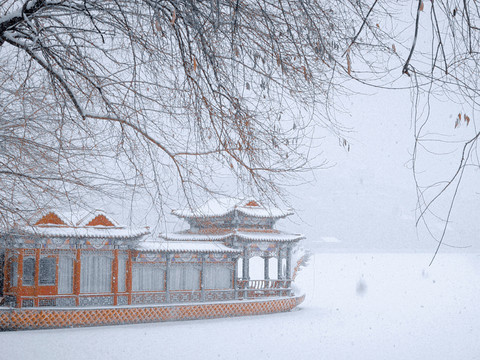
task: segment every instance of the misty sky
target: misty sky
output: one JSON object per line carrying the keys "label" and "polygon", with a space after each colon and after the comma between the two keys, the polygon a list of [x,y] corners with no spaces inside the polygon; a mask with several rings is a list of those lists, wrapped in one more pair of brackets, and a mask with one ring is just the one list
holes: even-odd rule
{"label": "misty sky", "polygon": [[[411,122],[411,95],[409,90],[386,91],[361,88],[364,94],[350,97],[345,101],[345,106],[350,108],[349,113],[338,115],[339,121],[352,128],[350,152],[346,152],[334,138],[323,139],[324,155],[335,167],[315,172],[315,181],[297,188],[291,188],[293,205],[300,216],[292,221],[282,221],[283,227],[305,233],[314,247],[326,248],[414,250],[422,249],[434,251],[436,244],[423,226],[415,227],[417,197],[411,166],[414,137]],[[468,252],[479,249],[476,239],[480,229],[480,223],[477,219],[479,198],[475,190],[476,170],[467,172],[455,205],[452,220],[446,234],[445,242],[457,246],[469,246]],[[456,103],[436,101],[433,105],[431,119],[439,124],[438,131],[452,135],[467,135],[473,129],[453,129],[455,118],[463,108]],[[424,183],[436,181],[453,172],[459,155],[458,151],[449,155],[445,154],[426,157],[421,163]],[[443,229],[442,223],[429,216],[429,224],[432,232],[438,237]],[[439,201],[437,208],[439,215],[445,216],[449,200]],[[443,152],[459,149],[457,143],[452,146],[443,144],[434,145]],[[341,242],[335,243],[333,237]],[[452,249],[441,248],[447,252]]]}

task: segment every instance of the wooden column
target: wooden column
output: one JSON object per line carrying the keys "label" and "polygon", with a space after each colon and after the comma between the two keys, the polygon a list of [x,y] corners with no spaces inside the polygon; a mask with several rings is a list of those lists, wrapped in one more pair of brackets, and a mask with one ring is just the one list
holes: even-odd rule
{"label": "wooden column", "polygon": [[4,278],[3,280],[3,284],[2,295],[3,293],[4,297],[7,290],[7,283],[9,288],[11,287],[11,283],[9,267],[9,260],[8,262],[10,250],[6,249],[4,253],[3,273]]}
{"label": "wooden column", "polygon": [[118,300],[117,296],[118,294],[118,249],[114,249],[114,257],[112,267],[112,291],[114,295],[114,300],[113,304],[118,306]]}
{"label": "wooden column", "polygon": [[[291,249],[291,245],[287,246],[286,263],[286,275],[285,273],[286,280],[291,280],[291,262],[292,258]],[[290,288],[291,281],[286,281],[285,286],[285,287]],[[289,289],[287,292],[287,296],[290,296],[291,292]]]}
{"label": "wooden column", "polygon": [[249,264],[248,249],[246,245],[243,248],[243,270],[242,272],[243,280],[249,280]]}
{"label": "wooden column", "polygon": [[244,299],[248,298],[248,293],[249,283],[248,285],[249,277],[249,264],[248,249],[246,245],[244,245],[243,252],[243,257],[242,261],[243,269],[243,280],[246,281],[244,288]]}
{"label": "wooden column", "polygon": [[24,250],[20,248],[19,253],[17,267],[17,307],[20,308],[22,307],[22,302],[23,282],[23,264]]}
{"label": "wooden column", "polygon": [[205,259],[206,255],[205,254],[201,254],[201,282],[200,286],[201,292],[201,301],[204,302],[205,300],[205,284],[206,280],[205,265]]}
{"label": "wooden column", "polygon": [[76,249],[76,256],[74,264],[74,268],[73,287],[73,292],[75,296],[75,302],[76,306],[79,306],[80,283],[81,279],[80,280],[81,274],[81,251],[80,249]]}
{"label": "wooden column", "polygon": [[170,301],[170,290],[169,277],[170,269],[171,255],[170,253],[166,253],[166,261],[165,280],[165,286],[166,302],[169,303]]}
{"label": "wooden column", "polygon": [[40,254],[41,250],[39,249],[35,249],[35,258],[34,287],[33,292],[34,290],[34,306],[37,307],[39,306],[39,301],[38,297],[39,289],[39,270]]}
{"label": "wooden column", "polygon": [[265,280],[269,280],[269,257],[264,257],[264,278]]}
{"label": "wooden column", "polygon": [[290,280],[291,278],[291,263],[292,257],[291,250],[291,246],[288,246],[287,248],[286,261],[286,272],[285,276],[287,280]]}
{"label": "wooden column", "polygon": [[127,255],[128,255],[127,259],[126,268],[126,288],[128,299],[128,304],[131,305],[132,303],[132,250],[128,250]]}
{"label": "wooden column", "polygon": [[277,276],[278,280],[282,280],[283,279],[282,268],[282,258],[281,253],[282,249],[279,247],[278,251],[277,264]]}
{"label": "wooden column", "polygon": [[233,283],[234,295],[234,299],[237,299],[238,297],[238,287],[237,283],[238,271],[237,266],[238,268],[238,257],[236,257],[234,258],[233,275]]}

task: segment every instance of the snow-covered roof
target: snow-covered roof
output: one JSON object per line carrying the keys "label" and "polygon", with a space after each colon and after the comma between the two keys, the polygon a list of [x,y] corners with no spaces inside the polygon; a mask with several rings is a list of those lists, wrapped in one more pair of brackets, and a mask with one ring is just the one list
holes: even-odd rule
{"label": "snow-covered roof", "polygon": [[213,199],[212,199],[196,209],[187,208],[180,210],[173,210],[172,213],[177,216],[189,218],[190,217],[218,217],[227,215],[235,210],[248,216],[265,218],[268,217],[276,218],[285,217],[293,214],[293,210],[286,210],[275,207],[268,207],[253,199],[243,199],[222,197]]}
{"label": "snow-covered roof", "polygon": [[237,250],[229,247],[220,242],[204,241],[197,241],[193,242],[189,241],[142,241],[137,245],[136,249],[143,252],[190,252],[213,253],[240,253],[242,250]]}
{"label": "snow-covered roof", "polygon": [[[69,211],[51,210],[43,211],[36,216],[30,224],[46,226],[54,225],[64,225],[74,227],[88,226],[94,219],[98,218],[102,218],[106,219],[108,223],[111,223],[111,226],[121,227],[119,223],[114,219],[105,213],[103,210],[96,209],[91,211],[81,210],[73,212]],[[51,222],[56,216],[62,224]]]}
{"label": "snow-covered roof", "polygon": [[212,234],[195,233],[187,231],[178,233],[160,234],[160,238],[174,242],[179,241],[188,241],[192,242],[205,241],[220,241],[236,236],[239,240],[256,241],[281,242],[291,242],[305,239],[305,236],[301,234],[294,234],[277,231],[248,231],[234,230],[220,235]]}
{"label": "snow-covered roof", "polygon": [[224,240],[232,236],[234,234],[231,232],[220,234],[203,234],[187,232],[179,232],[177,233],[160,234],[160,238],[167,240],[176,241],[219,241]]}
{"label": "snow-covered roof", "polygon": [[265,241],[272,242],[270,241],[283,242],[288,242],[297,241],[305,239],[305,236],[301,234],[293,234],[281,232],[276,233],[264,232],[253,232],[247,231],[249,232],[236,231],[237,238],[244,240],[253,241]]}
{"label": "snow-covered roof", "polygon": [[133,238],[149,234],[148,228],[132,228],[121,225],[102,210],[67,212],[55,210],[50,211],[44,211],[34,218],[30,225],[22,227],[17,231],[25,234],[44,237],[68,237],[109,238]]}
{"label": "snow-covered roof", "polygon": [[26,227],[21,229],[22,232],[32,235],[47,237],[76,237],[83,238],[81,237],[96,238],[128,238],[137,237],[149,234],[149,230],[145,228],[108,227],[101,227],[97,226],[81,227],[55,226],[36,226],[32,227]]}

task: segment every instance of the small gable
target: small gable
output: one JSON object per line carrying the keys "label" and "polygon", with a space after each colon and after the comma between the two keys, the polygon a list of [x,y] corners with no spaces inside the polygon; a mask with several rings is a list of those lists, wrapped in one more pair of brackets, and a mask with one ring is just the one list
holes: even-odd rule
{"label": "small gable", "polygon": [[87,224],[86,226],[104,226],[113,227],[114,225],[106,216],[101,214],[102,215],[98,215]]}
{"label": "small gable", "polygon": [[246,205],[246,206],[251,207],[257,207],[261,206],[254,200],[249,201]]}
{"label": "small gable", "polygon": [[66,225],[60,218],[59,216],[52,212],[49,212],[34,224],[35,225]]}

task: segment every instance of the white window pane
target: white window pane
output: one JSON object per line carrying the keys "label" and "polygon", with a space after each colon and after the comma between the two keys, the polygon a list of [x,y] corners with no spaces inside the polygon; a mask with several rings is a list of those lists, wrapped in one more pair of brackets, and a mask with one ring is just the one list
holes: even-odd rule
{"label": "white window pane", "polygon": [[59,294],[69,294],[73,293],[73,258],[65,256],[59,256],[59,273],[58,290]]}
{"label": "white window pane", "polygon": [[81,259],[81,274],[80,289],[81,293],[96,293],[111,292],[112,258],[101,254],[88,254],[82,254]]}
{"label": "white window pane", "polygon": [[126,270],[127,256],[122,255],[118,255],[118,275],[117,279],[118,281],[118,292],[125,292],[126,290]]}
{"label": "white window pane", "polygon": [[232,288],[232,273],[230,269],[226,266],[220,265],[206,265],[204,269],[205,273],[205,289],[227,289]]}
{"label": "white window pane", "polygon": [[171,290],[200,290],[200,270],[197,266],[179,265],[172,265],[170,269],[169,282]]}
{"label": "white window pane", "polygon": [[160,291],[164,290],[164,279],[165,273],[163,269],[159,267],[148,264],[134,264],[133,267],[132,285],[133,291]]}
{"label": "white window pane", "polygon": [[200,288],[200,272],[198,268],[196,267],[188,267],[188,266],[184,268],[185,270],[185,289],[188,290],[199,290]]}
{"label": "white window pane", "polygon": [[169,280],[168,278],[170,289],[173,290],[178,290],[182,289],[182,268],[179,266],[171,266],[169,270]]}

